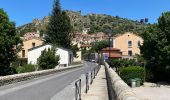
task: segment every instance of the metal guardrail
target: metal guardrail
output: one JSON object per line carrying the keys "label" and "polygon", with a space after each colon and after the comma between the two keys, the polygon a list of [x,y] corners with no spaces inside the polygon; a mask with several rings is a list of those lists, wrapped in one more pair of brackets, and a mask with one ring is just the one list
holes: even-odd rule
{"label": "metal guardrail", "polygon": [[75,83],[75,88],[76,86],[75,91],[75,100],[81,100],[81,79],[77,80]]}
{"label": "metal guardrail", "polygon": [[[90,78],[89,78],[89,73],[86,73],[86,91],[85,91],[87,93],[89,89],[89,83],[92,84],[93,83],[93,79],[95,79],[95,77],[97,74],[100,68],[100,66],[95,67],[93,70],[91,70],[91,72],[90,72]],[[90,81],[90,82],[89,82]]]}
{"label": "metal guardrail", "polygon": [[[95,67],[92,71],[91,69],[90,73],[85,73],[87,74],[85,75],[86,77],[86,88],[85,93],[87,93],[89,89],[89,85],[93,83],[93,80],[97,74],[100,68],[100,66]],[[78,79],[75,83],[75,100],[81,100],[81,81],[82,83],[81,79]],[[89,75],[90,74],[90,77]]]}

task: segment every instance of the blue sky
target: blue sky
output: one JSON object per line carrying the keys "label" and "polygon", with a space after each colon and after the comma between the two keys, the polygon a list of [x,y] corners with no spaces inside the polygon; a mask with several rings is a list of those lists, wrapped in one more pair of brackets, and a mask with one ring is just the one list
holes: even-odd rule
{"label": "blue sky", "polygon": [[[170,1],[168,0],[61,0],[61,3],[62,9],[72,10],[75,11],[79,11],[81,10],[83,15],[89,13],[106,14],[114,16],[119,16],[125,18],[136,20],[140,20],[142,18],[149,18],[149,22],[152,23],[153,23],[157,22],[157,18],[161,15],[161,13],[166,11],[170,11]],[[42,18],[45,16],[49,15],[52,9],[53,1],[54,0],[1,0],[0,3],[0,8],[2,8],[6,11],[10,18],[10,20],[15,22],[17,26],[19,26],[32,21],[32,19],[37,18],[41,19]]]}

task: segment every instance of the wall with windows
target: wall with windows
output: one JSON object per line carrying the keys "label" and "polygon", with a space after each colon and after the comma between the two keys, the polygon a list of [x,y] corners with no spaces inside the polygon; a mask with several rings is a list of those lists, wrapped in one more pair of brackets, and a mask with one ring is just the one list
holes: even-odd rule
{"label": "wall with windows", "polygon": [[139,48],[141,44],[142,46],[143,40],[140,36],[139,36],[135,34],[128,32],[125,33],[121,35],[119,35],[113,38],[114,39],[113,41],[113,45],[114,43],[113,47],[116,48],[120,49],[122,52],[122,56],[125,57],[131,57],[135,55],[136,54],[140,54],[140,50]]}

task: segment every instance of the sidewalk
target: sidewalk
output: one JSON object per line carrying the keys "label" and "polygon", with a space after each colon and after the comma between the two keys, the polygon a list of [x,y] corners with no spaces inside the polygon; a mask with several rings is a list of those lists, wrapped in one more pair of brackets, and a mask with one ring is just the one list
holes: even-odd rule
{"label": "sidewalk", "polygon": [[109,100],[108,97],[107,82],[105,72],[105,67],[102,65],[97,75],[93,81],[92,86],[91,84],[89,90],[87,94],[85,93],[82,94],[82,100]]}

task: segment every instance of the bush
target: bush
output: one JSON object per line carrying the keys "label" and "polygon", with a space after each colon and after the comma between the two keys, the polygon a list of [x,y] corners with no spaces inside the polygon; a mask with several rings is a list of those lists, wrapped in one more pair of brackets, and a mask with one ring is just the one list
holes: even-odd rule
{"label": "bush", "polygon": [[26,65],[17,67],[16,70],[18,73],[23,73],[36,71],[36,66],[34,65],[28,64]]}
{"label": "bush", "polygon": [[120,69],[120,76],[128,85],[130,83],[130,79],[136,78],[140,78],[143,82],[144,80],[144,68],[142,67],[137,66],[134,66],[130,67],[125,67]]}
{"label": "bush", "polygon": [[107,61],[109,65],[113,68],[114,67],[119,67],[117,68],[122,67],[136,66],[137,64],[137,62],[133,59],[128,60],[130,59],[110,59]]}
{"label": "bush", "polygon": [[45,69],[51,69],[58,65],[59,63],[58,64],[59,58],[58,54],[56,57],[55,53],[55,49],[50,49],[46,50],[46,49],[42,51],[41,55],[38,59],[38,66],[39,64],[40,68]]}
{"label": "bush", "polygon": [[27,65],[27,58],[18,58],[13,62],[12,63],[12,67],[15,67]]}
{"label": "bush", "polygon": [[120,67],[120,61],[117,59],[110,59],[107,61],[110,66],[110,67],[114,68],[115,67]]}

